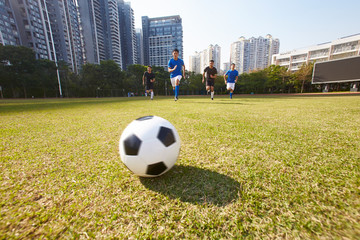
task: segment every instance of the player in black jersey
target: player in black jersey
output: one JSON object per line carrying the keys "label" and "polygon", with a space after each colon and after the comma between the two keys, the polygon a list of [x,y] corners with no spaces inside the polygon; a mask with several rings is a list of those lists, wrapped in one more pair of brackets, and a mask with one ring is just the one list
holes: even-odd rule
{"label": "player in black jersey", "polygon": [[153,85],[155,81],[155,75],[156,74],[152,73],[152,67],[150,66],[148,66],[146,73],[145,71],[142,79],[143,81],[143,85],[145,85],[145,78],[146,80],[146,96],[150,91],[151,96],[151,100],[153,100],[154,93],[153,90]]}
{"label": "player in black jersey", "polygon": [[209,66],[204,69],[204,71],[202,81],[204,84],[204,78],[206,74],[206,90],[209,92],[211,89],[211,100],[213,100],[214,96],[214,87],[215,79],[217,74],[217,70],[214,66],[214,61],[212,60],[210,60]]}

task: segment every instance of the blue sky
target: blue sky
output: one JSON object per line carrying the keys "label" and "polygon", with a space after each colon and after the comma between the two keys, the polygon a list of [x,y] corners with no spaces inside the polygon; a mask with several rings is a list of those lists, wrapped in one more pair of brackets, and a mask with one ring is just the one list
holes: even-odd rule
{"label": "blue sky", "polygon": [[186,65],[190,56],[196,51],[201,51],[211,44],[219,44],[222,49],[222,63],[230,58],[230,44],[242,36],[246,38],[264,36],[270,34],[274,37],[280,39],[280,52],[284,52],[334,40],[344,36],[360,33],[360,0],[301,0],[297,1],[287,0],[224,0],[220,1],[208,0],[126,0],[130,2],[135,14],[135,24],[137,28],[141,28],[141,16],[157,17],[175,15],[180,15],[183,21],[184,39],[184,60]]}

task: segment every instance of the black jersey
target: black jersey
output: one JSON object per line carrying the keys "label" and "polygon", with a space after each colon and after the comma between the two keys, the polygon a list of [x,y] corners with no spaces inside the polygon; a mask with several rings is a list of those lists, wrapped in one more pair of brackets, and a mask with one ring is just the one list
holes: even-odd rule
{"label": "black jersey", "polygon": [[151,82],[149,81],[152,80],[155,78],[155,74],[151,72],[152,73],[150,73],[146,71],[144,74],[146,81],[147,84]]}
{"label": "black jersey", "polygon": [[206,67],[204,70],[205,76],[206,74],[206,79],[209,80],[213,80],[216,78],[211,78],[210,75],[214,75],[217,74],[217,69],[215,67],[211,68],[210,67]]}

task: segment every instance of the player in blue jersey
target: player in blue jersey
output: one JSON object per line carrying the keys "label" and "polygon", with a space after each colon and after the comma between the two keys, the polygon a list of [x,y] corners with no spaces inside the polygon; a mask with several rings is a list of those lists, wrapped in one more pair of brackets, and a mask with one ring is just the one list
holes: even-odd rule
{"label": "player in blue jersey", "polygon": [[172,53],[173,57],[173,58],[169,60],[168,65],[168,70],[170,73],[171,84],[172,84],[174,92],[175,97],[175,101],[179,100],[178,99],[179,93],[179,87],[180,81],[182,78],[183,76],[185,79],[185,67],[184,62],[183,60],[179,58],[179,51],[178,49],[174,49]]}
{"label": "player in blue jersey", "polygon": [[[225,83],[227,86],[227,90],[230,91],[230,99],[232,99],[233,94],[235,87],[235,83],[237,82],[239,73],[237,72],[239,71],[235,70],[235,65],[233,62],[231,65],[231,70],[228,70],[224,75],[224,79]],[[227,75],[227,79],[226,77]]]}

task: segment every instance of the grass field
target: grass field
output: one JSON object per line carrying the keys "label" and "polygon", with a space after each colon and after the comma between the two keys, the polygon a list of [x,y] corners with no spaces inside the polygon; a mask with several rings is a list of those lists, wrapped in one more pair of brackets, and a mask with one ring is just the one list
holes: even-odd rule
{"label": "grass field", "polygon": [[[233,100],[216,96],[213,102],[207,97],[183,97],[177,103],[169,98],[155,97],[154,102],[144,98],[23,100],[0,100],[0,158],[0,239],[57,238],[84,239],[90,238],[179,239],[272,239],[276,238],[295,239],[360,239],[360,96],[236,96]],[[132,120],[145,115],[158,115],[168,120],[177,128],[182,142],[180,156],[174,168],[160,178],[146,179],[135,176],[122,164],[118,151],[118,141],[123,130]]]}

